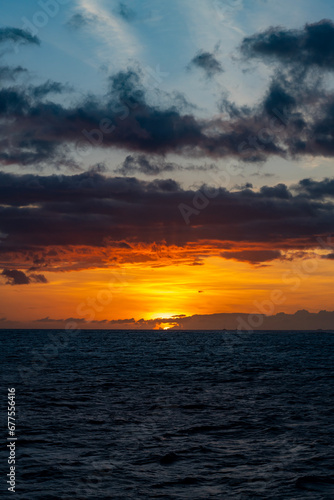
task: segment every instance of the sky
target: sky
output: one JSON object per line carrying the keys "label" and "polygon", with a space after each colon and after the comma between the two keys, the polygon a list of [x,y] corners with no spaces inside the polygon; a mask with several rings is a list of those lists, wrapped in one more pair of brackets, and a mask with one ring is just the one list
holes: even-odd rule
{"label": "sky", "polygon": [[0,328],[65,328],[70,324],[106,328],[204,328],[198,317],[215,320],[218,329],[224,314],[295,314],[299,309],[315,313],[333,310],[334,238],[334,181],[332,168],[334,152],[334,6],[330,0],[311,1],[233,0],[108,1],[104,0],[15,0],[0,7]]}

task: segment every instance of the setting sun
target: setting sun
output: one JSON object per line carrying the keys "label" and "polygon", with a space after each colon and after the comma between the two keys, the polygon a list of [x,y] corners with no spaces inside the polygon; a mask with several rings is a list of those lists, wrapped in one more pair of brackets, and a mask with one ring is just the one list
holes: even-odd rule
{"label": "setting sun", "polygon": [[[333,493],[333,477],[328,458],[334,435],[331,401],[334,329],[334,0],[273,1],[265,0],[14,0],[0,3],[0,330],[3,389],[8,392],[7,429],[7,458],[2,464],[4,488],[22,498],[124,498],[131,500],[154,498],[300,498],[319,498]],[[24,452],[15,457],[16,439]]]}

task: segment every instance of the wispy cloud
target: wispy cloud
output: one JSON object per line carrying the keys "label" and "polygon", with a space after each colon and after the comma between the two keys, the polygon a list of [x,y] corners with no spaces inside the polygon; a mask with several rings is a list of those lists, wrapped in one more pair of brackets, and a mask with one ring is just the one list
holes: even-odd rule
{"label": "wispy cloud", "polygon": [[[243,6],[243,0],[231,0],[227,1],[215,0],[211,0],[208,2],[204,2],[197,0],[194,1],[185,3],[187,9],[187,16],[191,21],[192,29],[190,35],[198,48],[205,47],[211,47],[217,43],[217,40],[223,40],[224,44],[224,48],[228,51],[232,49],[236,39],[246,35],[241,26],[237,25],[236,16]],[[209,25],[210,29],[206,29]]]}
{"label": "wispy cloud", "polygon": [[82,16],[90,21],[85,26],[101,39],[107,50],[100,50],[98,55],[105,60],[107,56],[110,61],[111,54],[114,61],[116,57],[116,63],[125,62],[138,56],[140,49],[139,43],[129,25],[124,19],[116,15],[111,11],[107,9],[102,0],[78,0],[77,5],[79,12]]}

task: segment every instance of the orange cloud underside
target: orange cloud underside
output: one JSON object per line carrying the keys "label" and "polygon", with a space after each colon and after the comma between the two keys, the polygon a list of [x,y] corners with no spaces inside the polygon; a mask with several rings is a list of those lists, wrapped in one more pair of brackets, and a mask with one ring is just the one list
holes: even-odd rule
{"label": "orange cloud underside", "polygon": [[[168,266],[181,264],[198,265],[203,263],[203,258],[215,256],[220,256],[222,252],[226,254],[240,252],[264,252],[273,251],[272,244],[268,243],[245,244],[225,241],[200,241],[189,243],[185,246],[169,245],[165,243],[128,243],[124,241],[117,242],[101,247],[75,246],[62,246],[47,248],[43,250],[33,250],[18,252],[10,252],[1,254],[1,267],[24,269],[37,268],[39,272],[48,271],[68,271],[101,268],[109,268],[115,265],[140,264],[155,267]],[[290,240],[276,244],[276,248],[281,248],[283,252],[289,252],[291,248],[302,251],[309,246],[310,242],[301,240],[295,241]]]}

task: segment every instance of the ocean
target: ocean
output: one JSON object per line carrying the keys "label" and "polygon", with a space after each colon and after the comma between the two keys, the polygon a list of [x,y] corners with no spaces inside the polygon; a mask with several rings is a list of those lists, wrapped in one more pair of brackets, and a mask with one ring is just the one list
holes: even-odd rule
{"label": "ocean", "polygon": [[260,332],[248,333],[196,331],[82,331],[70,335],[58,330],[4,331],[0,333],[3,395],[1,417],[3,443],[7,443],[7,390],[15,387],[16,426],[15,495],[7,490],[8,446],[1,447],[1,497],[29,500],[90,499],[181,499],[334,499],[333,462],[334,426],[333,415],[333,334],[329,332]]}

